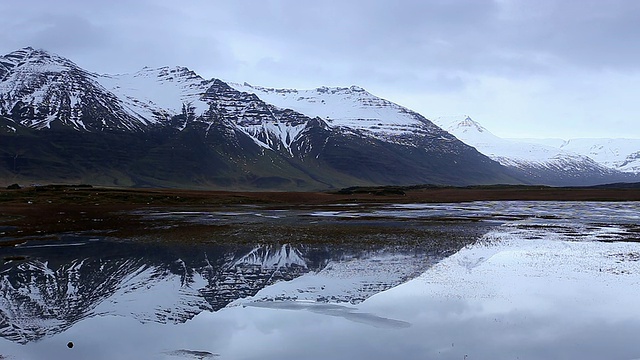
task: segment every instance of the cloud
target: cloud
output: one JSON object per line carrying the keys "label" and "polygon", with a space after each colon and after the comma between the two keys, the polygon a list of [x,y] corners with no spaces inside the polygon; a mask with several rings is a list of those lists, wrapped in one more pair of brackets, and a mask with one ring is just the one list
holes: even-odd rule
{"label": "cloud", "polygon": [[57,14],[47,14],[38,16],[23,22],[19,27],[28,29],[29,33],[24,42],[31,46],[45,49],[54,48],[66,52],[78,52],[90,49],[100,48],[106,45],[106,38],[104,32],[99,28],[86,19],[77,15]]}
{"label": "cloud", "polygon": [[632,59],[639,55],[640,50],[636,45],[636,35],[640,30],[640,24],[637,20],[640,15],[640,3],[634,1],[618,0],[607,1],[591,0],[579,0],[559,1],[543,0],[535,2],[520,0],[518,1],[504,1],[505,25],[515,31],[505,31],[505,46],[525,53],[542,54],[560,59],[570,65],[598,68],[617,69],[639,69],[640,64]]}
{"label": "cloud", "polygon": [[78,49],[121,48],[133,59],[127,61],[112,54],[113,62],[130,64],[135,60],[146,65],[158,56],[206,66],[201,57],[210,56],[238,63],[257,63],[255,48],[279,62],[300,66],[308,63],[310,68],[332,68],[354,63],[364,67],[421,71],[478,73],[512,77],[555,73],[565,66],[580,66],[598,69],[638,69],[638,49],[635,36],[640,30],[640,3],[618,0],[603,2],[598,0],[570,1],[482,0],[432,1],[406,0],[399,3],[380,0],[303,2],[292,0],[268,0],[256,2],[184,1],[89,2],[66,0],[54,2],[32,0],[5,4],[3,13],[21,15],[7,17],[11,27],[21,29],[15,40],[64,52]]}
{"label": "cloud", "polygon": [[[239,1],[167,0],[112,1],[104,2],[73,0],[26,0],[0,2],[3,21],[0,25],[0,53],[7,53],[23,46],[41,47],[67,57],[91,71],[107,73],[136,71],[144,66],[187,66],[207,78],[215,77],[266,86],[289,87],[345,86],[356,84],[426,114],[469,113],[510,128],[528,129],[557,128],[557,121],[543,125],[546,118],[555,119],[562,114],[572,114],[570,124],[578,130],[594,114],[607,114],[606,106],[617,103],[627,93],[637,93],[638,86],[622,79],[637,77],[640,67],[636,34],[640,33],[640,2],[627,0],[405,0],[394,2],[383,0],[358,1],[338,0],[312,1],[284,0]],[[613,116],[631,119],[640,109],[631,102],[608,112]],[[585,77],[614,91],[608,94],[584,87],[581,82]],[[625,135],[640,137],[640,129],[624,119],[627,128],[636,130]]]}

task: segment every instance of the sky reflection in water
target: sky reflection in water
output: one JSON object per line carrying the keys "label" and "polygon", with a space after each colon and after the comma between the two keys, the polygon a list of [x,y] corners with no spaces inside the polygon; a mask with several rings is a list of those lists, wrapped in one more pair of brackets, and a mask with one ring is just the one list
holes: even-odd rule
{"label": "sky reflection in water", "polygon": [[[228,308],[215,313],[202,313],[188,323],[172,326],[164,326],[157,324],[142,324],[130,318],[114,317],[95,317],[79,323],[67,332],[24,347],[16,353],[25,359],[63,358],[74,359],[108,359],[177,358],[167,353],[184,348],[220,354],[220,359],[276,359],[291,358],[314,359],[388,359],[392,358],[415,359],[463,359],[466,354],[469,359],[532,359],[555,358],[606,359],[631,359],[640,357],[637,340],[640,323],[637,319],[611,321],[597,314],[564,308],[561,313],[551,312],[545,314],[532,311],[512,309],[498,314],[488,314],[482,311],[482,304],[460,300],[437,301],[422,296],[391,303],[380,300],[366,307],[373,311],[385,311],[385,315],[410,320],[412,326],[399,328],[376,327],[310,311],[255,308]],[[67,349],[65,345],[69,339],[75,340],[75,348]]]}

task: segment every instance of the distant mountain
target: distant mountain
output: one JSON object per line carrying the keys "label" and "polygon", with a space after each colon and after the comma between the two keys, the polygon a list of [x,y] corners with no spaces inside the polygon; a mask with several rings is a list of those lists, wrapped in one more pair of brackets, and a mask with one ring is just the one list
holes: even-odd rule
{"label": "distant mountain", "polygon": [[[354,94],[352,108],[361,107],[359,101],[365,101],[382,115],[375,118],[349,111],[348,99],[332,113],[344,112],[351,122],[340,121],[338,116],[328,118],[271,103],[249,91],[241,91],[218,79],[205,80],[187,68],[146,68],[133,74],[101,75],[84,70],[69,60],[42,50],[25,48],[0,57],[0,177],[4,183],[82,182],[103,185],[242,189],[279,189],[283,190],[326,189],[356,185],[409,184],[429,183],[454,185],[521,182],[504,168],[434,125],[420,115],[354,87],[349,89],[323,89],[328,93]],[[375,131],[375,127],[383,128],[386,133]]]}
{"label": "distant mountain", "polygon": [[614,182],[638,181],[638,177],[620,172],[619,170],[608,167],[587,156],[561,148],[517,139],[504,139],[496,136],[468,116],[454,116],[452,117],[440,117],[432,120],[437,124],[464,142],[503,165],[520,172],[526,173],[533,182],[554,185],[590,185]]}
{"label": "distant mountain", "polygon": [[553,139],[513,139],[518,140],[541,144],[580,154],[589,157],[600,164],[619,171],[636,174],[640,174],[640,139],[629,139],[621,138],[617,139],[599,138],[580,138],[571,140]]}

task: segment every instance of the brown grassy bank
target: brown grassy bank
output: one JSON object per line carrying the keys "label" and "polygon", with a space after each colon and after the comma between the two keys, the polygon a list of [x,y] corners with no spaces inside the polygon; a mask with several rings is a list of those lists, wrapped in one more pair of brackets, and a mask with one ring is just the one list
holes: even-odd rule
{"label": "brown grassy bank", "polygon": [[[166,237],[185,238],[194,240],[212,233],[234,234],[236,229],[227,225],[209,225],[182,223],[177,227],[166,229],[152,228],[141,216],[131,215],[135,210],[156,209],[210,210],[232,206],[257,205],[268,208],[282,208],[306,206],[323,207],[357,203],[362,205],[392,203],[428,203],[519,200],[552,201],[640,201],[640,189],[557,188],[541,187],[481,187],[459,188],[411,187],[358,188],[337,192],[236,192],[159,189],[132,189],[98,188],[78,186],[45,186],[13,190],[0,190],[0,239],[4,239],[4,245],[11,245],[17,239],[37,236],[41,238],[67,232],[88,232],[118,236],[136,236],[160,234]],[[282,227],[260,226],[260,231],[280,233],[286,230],[296,234],[300,233],[313,234],[319,230],[312,227],[296,229],[293,224]],[[382,226],[378,229],[368,229],[373,233],[400,230]],[[347,231],[363,231],[353,226]],[[321,233],[314,237],[321,238]]]}

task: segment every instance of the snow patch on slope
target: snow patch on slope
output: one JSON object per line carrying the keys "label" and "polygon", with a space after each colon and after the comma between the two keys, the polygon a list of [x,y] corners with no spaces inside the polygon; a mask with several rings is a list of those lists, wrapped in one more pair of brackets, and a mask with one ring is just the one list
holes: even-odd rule
{"label": "snow patch on slope", "polygon": [[[291,154],[293,154],[291,147],[292,143],[295,142],[307,126],[307,123],[295,124],[274,121],[272,122],[264,122],[257,124],[246,125],[240,128],[250,136],[260,145],[266,148],[272,149],[276,149],[281,145]],[[275,139],[270,136],[268,135],[274,135]],[[259,139],[265,138],[264,142]]]}

